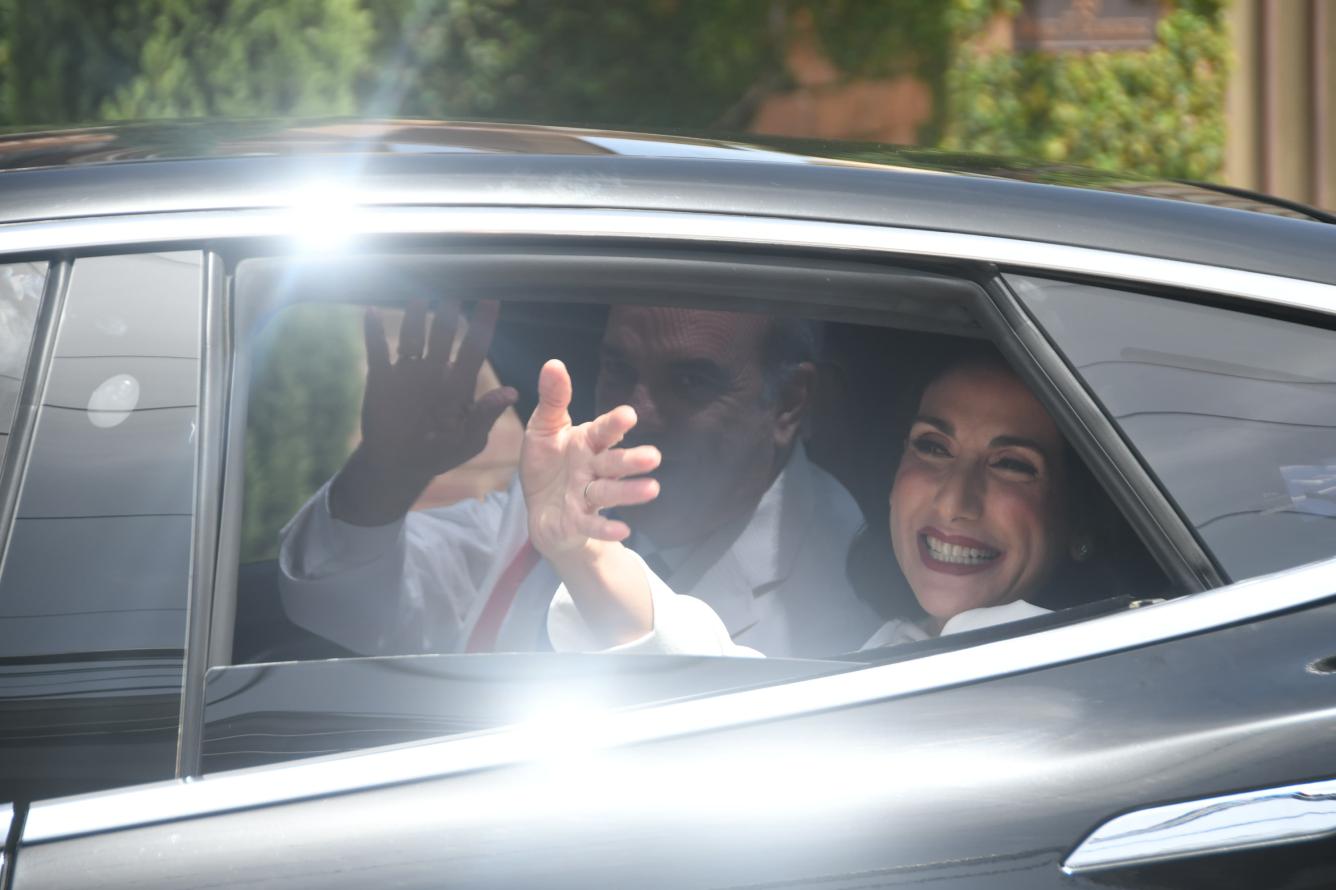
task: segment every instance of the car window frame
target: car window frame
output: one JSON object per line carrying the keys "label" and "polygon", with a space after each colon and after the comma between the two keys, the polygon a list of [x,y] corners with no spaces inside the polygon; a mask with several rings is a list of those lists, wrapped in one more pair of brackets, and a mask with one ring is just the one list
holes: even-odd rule
{"label": "car window frame", "polygon": [[[1238,298],[1336,315],[1336,285],[1158,258],[1004,238],[860,224],[664,211],[610,211],[552,208],[364,207],[339,216],[341,231],[348,236],[509,235],[562,239],[597,238],[634,244],[648,240],[766,246],[774,250],[795,249],[956,263],[964,261],[1040,274],[1062,273],[1184,289],[1212,299]],[[1173,638],[1331,598],[1336,587],[1336,560],[1327,560],[1143,609],[1040,632],[1046,647],[1034,635],[1002,663],[984,653],[1017,641],[1005,639],[980,648],[928,656],[960,665],[955,672],[924,682],[923,660],[914,662],[919,683],[879,686],[880,680],[908,676],[897,664],[871,667],[829,679],[850,686],[836,696],[796,694],[795,684],[738,694],[790,711],[840,707],[869,696],[886,697],[1010,673]],[[186,247],[216,252],[238,243],[300,241],[303,218],[284,208],[150,214],[98,219],[15,224],[0,239],[0,256],[50,251],[129,252]],[[1081,389],[1064,365],[1045,370],[1041,399],[1079,401]],[[191,591],[189,640],[209,637],[195,625],[211,623],[213,575],[208,583]],[[996,340],[1003,348],[1031,347],[999,307],[998,312],[1010,336]],[[763,718],[756,709],[742,708],[716,718],[730,724]],[[197,476],[216,503],[221,465]],[[134,814],[103,812],[102,822],[119,825]],[[1105,631],[1113,620],[1121,632],[1113,638],[1090,632],[1097,625]],[[468,745],[466,736],[425,745],[429,746]],[[219,330],[205,323],[211,346],[219,344]],[[821,681],[799,681],[806,691],[822,690]],[[1278,595],[1258,595],[1257,586],[1276,587]],[[1122,471],[1136,468],[1118,464],[1117,454],[1104,456]],[[202,697],[202,689],[191,687],[184,697]],[[226,386],[213,387],[214,399],[222,399]],[[200,436],[200,448],[220,447]],[[226,374],[208,362],[209,375]],[[339,757],[367,757],[365,751]]]}

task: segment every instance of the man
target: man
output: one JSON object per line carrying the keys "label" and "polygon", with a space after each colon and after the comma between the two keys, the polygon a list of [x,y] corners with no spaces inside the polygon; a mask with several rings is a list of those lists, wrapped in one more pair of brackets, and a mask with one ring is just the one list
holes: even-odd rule
{"label": "man", "polygon": [[[848,492],[805,458],[800,438],[815,384],[816,332],[804,323],[743,314],[681,309],[621,306],[610,309],[595,395],[599,412],[630,405],[628,448],[611,451],[655,458],[638,470],[627,464],[612,478],[583,482],[576,507],[596,522],[609,524],[672,590],[700,598],[716,612],[736,641],[769,655],[816,655],[856,649],[880,622],[855,596],[844,575],[844,554],[862,519]],[[530,421],[519,478],[506,492],[449,507],[409,513],[410,506],[432,478],[481,452],[493,422],[517,397],[505,386],[473,399],[475,378],[490,344],[498,308],[482,302],[452,363],[457,310],[448,305],[437,311],[428,335],[424,303],[407,311],[393,364],[375,311],[367,315],[368,378],[363,408],[363,442],[342,469],[284,528],[280,559],[284,604],[294,621],[357,651],[376,653],[431,651],[528,651],[547,648],[547,606],[563,579],[530,541],[534,516],[564,510],[574,496],[563,487],[540,485],[545,473],[565,465],[592,425],[573,426],[563,404],[552,401]],[[546,394],[570,383],[559,363],[544,369]],[[598,509],[616,507],[605,519]]]}

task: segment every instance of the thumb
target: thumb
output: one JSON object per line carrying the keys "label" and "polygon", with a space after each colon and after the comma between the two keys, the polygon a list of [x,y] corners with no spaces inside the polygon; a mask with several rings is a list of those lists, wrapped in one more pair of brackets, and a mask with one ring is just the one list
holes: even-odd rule
{"label": "thumb", "polygon": [[571,425],[571,420],[568,412],[572,391],[572,382],[568,371],[561,361],[553,359],[545,363],[540,371],[538,387],[539,401],[527,425],[529,431],[541,434],[549,434]]}

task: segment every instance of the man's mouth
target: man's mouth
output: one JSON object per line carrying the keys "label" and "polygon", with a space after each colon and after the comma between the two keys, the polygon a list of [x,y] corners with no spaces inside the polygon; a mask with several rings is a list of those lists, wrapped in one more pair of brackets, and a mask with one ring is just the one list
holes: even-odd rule
{"label": "man's mouth", "polygon": [[1003,555],[1001,551],[974,539],[961,536],[948,536],[934,529],[925,529],[918,534],[920,554],[928,568],[953,574],[963,574],[984,569],[996,562]]}

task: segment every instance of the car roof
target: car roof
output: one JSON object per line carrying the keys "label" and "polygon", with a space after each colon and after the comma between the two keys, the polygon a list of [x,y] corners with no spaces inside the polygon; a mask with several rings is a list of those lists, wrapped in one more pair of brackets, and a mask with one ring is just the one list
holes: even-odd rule
{"label": "car roof", "polygon": [[1065,165],[1029,164],[1001,158],[889,146],[748,137],[739,141],[528,125],[400,120],[326,120],[322,121],[193,121],[113,125],[0,135],[0,223],[123,214],[275,206],[291,201],[295,187],[335,182],[361,203],[621,208],[744,214],[954,231],[1099,248],[1335,283],[1336,229],[1324,213],[1277,199],[1203,184],[1161,181]]}

